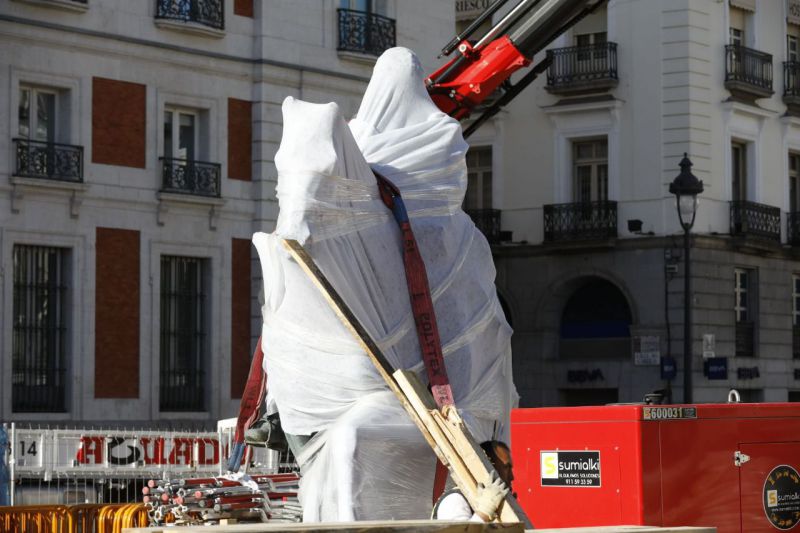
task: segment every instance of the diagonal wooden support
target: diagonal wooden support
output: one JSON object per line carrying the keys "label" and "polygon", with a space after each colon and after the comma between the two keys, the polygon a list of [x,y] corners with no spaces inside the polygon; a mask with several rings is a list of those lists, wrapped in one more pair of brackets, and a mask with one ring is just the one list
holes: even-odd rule
{"label": "diagonal wooden support", "polygon": [[[321,271],[307,252],[297,241],[287,239],[282,242],[290,254],[317,287],[338,317],[361,345],[401,404],[418,427],[426,440],[442,463],[447,466],[454,481],[472,507],[477,506],[477,484],[489,481],[494,468],[468,431],[455,408],[447,407],[444,413],[437,408],[430,393],[413,373],[403,370],[395,370],[366,330]],[[533,526],[510,492],[499,511],[497,521],[505,523],[522,522],[526,529]]]}

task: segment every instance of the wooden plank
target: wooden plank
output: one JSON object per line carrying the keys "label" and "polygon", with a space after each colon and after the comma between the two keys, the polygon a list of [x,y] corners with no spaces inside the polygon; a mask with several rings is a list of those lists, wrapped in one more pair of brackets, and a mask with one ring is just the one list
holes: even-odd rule
{"label": "wooden plank", "polygon": [[[488,481],[493,467],[460,420],[455,420],[452,413],[458,414],[453,409],[450,416],[453,421],[448,422],[437,408],[429,391],[419,381],[414,374],[401,370],[396,372],[363,326],[302,246],[295,240],[282,240],[286,249],[312,281],[344,325],[353,335],[370,358],[390,388],[396,395],[442,463],[448,467],[454,480],[472,507],[476,507],[477,483]],[[530,521],[517,503],[513,495],[509,494],[498,512],[498,520],[505,523],[522,522],[527,529],[531,527]]]}
{"label": "wooden plank", "polygon": [[[449,442],[445,443],[437,442],[440,447],[446,450],[446,454],[455,468],[467,470],[465,474],[454,480],[473,508],[477,506],[477,483],[488,483],[491,479],[491,473],[495,469],[486,455],[472,437],[459,415],[456,409],[448,406],[443,413],[436,408],[426,388],[420,383],[415,374],[404,370],[398,370],[393,375],[413,407],[417,410],[420,417],[425,418],[419,411],[426,410],[430,416],[431,423],[436,424],[440,431],[429,430],[436,441],[437,436],[441,435]],[[505,501],[498,510],[499,521],[504,522],[521,521],[530,529],[530,521],[512,494],[508,493]],[[415,400],[427,397],[431,399],[427,402]]]}

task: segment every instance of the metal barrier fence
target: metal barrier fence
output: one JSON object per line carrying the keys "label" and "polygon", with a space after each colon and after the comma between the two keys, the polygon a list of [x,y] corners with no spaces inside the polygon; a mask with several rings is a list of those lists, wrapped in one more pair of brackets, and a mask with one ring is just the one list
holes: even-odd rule
{"label": "metal barrier fence", "polygon": [[[133,503],[142,501],[142,489],[149,480],[203,475],[218,476],[226,473],[228,451],[231,447],[234,429],[230,424],[221,424],[217,432],[114,429],[77,429],[18,427],[14,423],[0,426],[0,503],[12,506]],[[271,474],[294,471],[296,467],[291,456],[263,448],[248,447],[240,471],[255,474]]]}
{"label": "metal barrier fence", "polygon": [[143,504],[106,505],[69,505],[0,507],[0,530],[7,533],[47,532],[58,533],[114,533],[121,532],[123,528],[144,527],[148,525],[147,512]]}

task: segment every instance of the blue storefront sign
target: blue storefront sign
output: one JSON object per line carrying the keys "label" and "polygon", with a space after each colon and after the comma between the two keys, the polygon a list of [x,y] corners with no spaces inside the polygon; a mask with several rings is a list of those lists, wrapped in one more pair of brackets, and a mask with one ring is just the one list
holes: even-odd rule
{"label": "blue storefront sign", "polygon": [[724,357],[719,357],[715,358],[710,358],[705,360],[704,365],[704,375],[710,380],[724,380],[728,379],[728,358]]}
{"label": "blue storefront sign", "polygon": [[665,356],[661,358],[661,379],[666,380],[670,380],[675,379],[677,373],[677,369],[675,359],[671,356]]}

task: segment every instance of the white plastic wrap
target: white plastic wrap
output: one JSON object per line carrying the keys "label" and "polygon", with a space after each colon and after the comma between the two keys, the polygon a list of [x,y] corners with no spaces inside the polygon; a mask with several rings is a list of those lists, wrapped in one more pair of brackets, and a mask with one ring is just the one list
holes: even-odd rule
{"label": "white plastic wrap", "polygon": [[263,345],[271,397],[276,402],[285,431],[295,434],[317,434],[299,457],[303,476],[300,492],[305,521],[425,517],[430,514],[434,455],[350,333],[341,324],[317,290],[282,248],[280,238],[293,238],[301,242],[395,367],[411,369],[427,382],[411,311],[401,253],[400,233],[390,211],[381,203],[370,165],[396,184],[403,194],[428,273],[447,368],[456,404],[477,441],[491,438],[494,427],[507,441],[509,412],[517,398],[511,377],[510,329],[503,316],[494,287],[495,272],[488,243],[460,208],[466,186],[465,144],[459,123],[440,112],[427,96],[418,59],[407,49],[395,48],[386,52],[377,62],[358,115],[348,127],[335,104],[310,104],[287,97],[283,105],[284,133],[276,159],[280,212],[275,233],[253,236],[261,259],[265,286]]}

